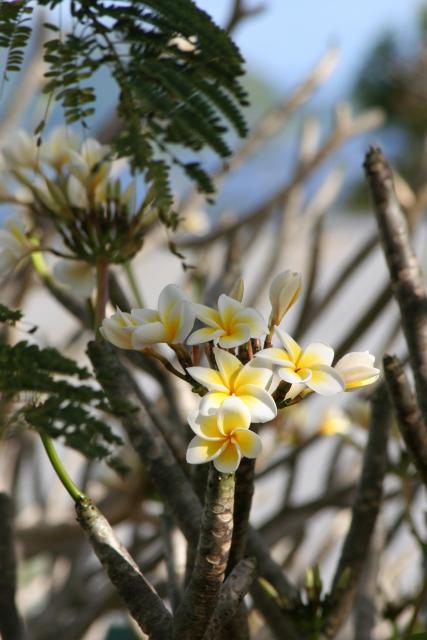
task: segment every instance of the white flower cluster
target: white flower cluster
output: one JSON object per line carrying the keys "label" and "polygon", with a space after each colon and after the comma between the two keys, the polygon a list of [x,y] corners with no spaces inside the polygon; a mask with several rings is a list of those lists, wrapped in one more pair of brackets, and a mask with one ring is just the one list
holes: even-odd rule
{"label": "white flower cluster", "polygon": [[[241,301],[243,294],[242,286],[236,288],[238,299],[222,294],[215,309],[189,301],[182,291],[174,285],[167,285],[159,295],[158,309],[133,309],[129,314],[119,310],[103,322],[101,332],[106,339],[119,348],[142,350],[159,343],[166,343],[176,348],[186,342],[189,347],[206,343],[211,345],[211,367],[184,365],[187,374],[205,390],[197,412],[189,417],[189,424],[195,435],[188,446],[187,461],[194,464],[212,461],[220,472],[228,473],[236,471],[242,457],[254,458],[261,452],[261,440],[255,432],[250,430],[250,424],[270,422],[277,414],[277,399],[273,394],[272,383],[274,374],[287,385],[284,397],[279,401],[284,405],[313,391],[324,396],[371,384],[377,380],[380,371],[374,367],[374,357],[368,352],[349,353],[333,365],[334,351],[330,346],[320,342],[313,343],[302,349],[293,338],[278,327],[286,313],[296,300],[302,287],[300,275],[287,270],[275,278],[270,289],[271,314],[268,325],[256,310],[245,307]],[[257,350],[252,350],[253,342],[275,333],[279,345]],[[206,325],[191,333],[196,318]]]}

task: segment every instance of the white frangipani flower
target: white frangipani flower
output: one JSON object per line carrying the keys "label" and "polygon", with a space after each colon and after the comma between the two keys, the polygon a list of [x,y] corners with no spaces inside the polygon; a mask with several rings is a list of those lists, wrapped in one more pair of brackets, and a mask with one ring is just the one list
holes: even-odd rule
{"label": "white frangipani flower", "polygon": [[194,332],[186,342],[190,345],[201,344],[212,340],[218,343],[222,348],[232,348],[243,344],[251,338],[257,338],[268,331],[265,322],[260,314],[254,309],[245,307],[242,303],[222,293],[218,301],[218,311],[205,305],[193,303],[193,308],[196,316],[208,326]]}
{"label": "white frangipani flower", "polygon": [[117,308],[116,312],[108,318],[104,318],[100,331],[100,332],[104,338],[115,346],[124,349],[133,349],[132,340],[132,333],[137,325],[136,319],[132,317],[130,313],[124,312]]}
{"label": "white frangipani flower", "polygon": [[249,430],[252,416],[246,406],[235,397],[227,397],[216,414],[209,415],[197,414],[190,416],[188,421],[192,430],[196,435],[189,444],[186,457],[187,461],[191,464],[200,464],[212,461],[218,471],[224,473],[233,473],[238,468],[242,456],[249,458],[256,458],[262,450],[261,438],[255,433]]}
{"label": "white frangipani flower", "polygon": [[41,159],[59,171],[67,164],[71,161],[72,156],[72,152],[77,152],[79,145],[79,138],[75,132],[68,128],[60,126],[53,129],[46,140],[42,140],[40,151]]}
{"label": "white frangipani flower", "polygon": [[76,176],[70,175],[67,182],[67,195],[71,206],[81,209],[86,209],[89,205],[89,203],[85,186],[82,183]]}
{"label": "white frangipani flower", "polygon": [[148,345],[159,343],[178,344],[183,342],[193,327],[195,316],[191,305],[183,292],[176,286],[171,284],[166,286],[160,293],[157,310],[149,309],[132,309],[131,314],[137,325],[132,334],[132,340],[133,348],[139,350]]}
{"label": "white frangipani flower", "polygon": [[299,273],[286,270],[277,275],[272,282],[270,287],[269,294],[270,302],[272,307],[270,321],[270,326],[275,325],[279,325],[283,317],[296,301],[299,296],[301,289],[301,276]]}
{"label": "white frangipani flower", "polygon": [[[331,395],[344,390],[344,383],[341,377],[332,366],[334,352],[331,347],[323,343],[313,343],[303,350],[291,336],[281,331],[276,326],[275,331],[284,348],[271,347],[257,353],[256,357],[278,367],[277,372],[282,380],[298,387],[290,391],[303,390],[305,386],[321,395]],[[295,397],[293,392],[290,397]]]}
{"label": "white frangipani flower", "polygon": [[362,352],[352,352],[345,355],[336,363],[334,368],[344,381],[345,386],[345,390],[349,390],[368,385],[374,383],[378,378],[380,374],[380,370],[374,367],[375,357],[367,351]]}
{"label": "white frangipani flower", "polygon": [[95,274],[93,266],[84,261],[65,259],[56,262],[53,269],[53,274],[55,278],[68,287],[72,289],[73,294],[85,298],[90,297],[94,289],[96,282]]}
{"label": "white frangipani flower", "polygon": [[94,188],[98,184],[107,177],[110,170],[110,164],[106,159],[111,151],[110,147],[100,144],[96,139],[88,139],[83,142],[79,153],[75,152],[71,152],[71,172],[82,182],[89,184]]}
{"label": "white frangipani flower", "polygon": [[214,354],[218,370],[197,366],[188,368],[187,371],[191,377],[208,389],[208,393],[203,397],[200,406],[200,412],[207,415],[216,411],[228,397],[235,397],[246,406],[250,413],[252,422],[262,423],[273,419],[277,414],[276,404],[267,389],[273,376],[269,369],[258,367],[253,361],[243,365],[238,358],[222,349],[214,348]]}
{"label": "white frangipani flower", "polygon": [[30,242],[25,235],[25,231],[21,221],[13,217],[5,221],[3,229],[0,229],[0,278],[4,278],[10,275],[17,266],[20,261],[28,254],[32,247]]}
{"label": "white frangipani flower", "polygon": [[13,136],[6,146],[2,149],[2,153],[7,165],[9,169],[24,168],[38,169],[40,158],[40,150],[37,144],[37,138],[34,136],[30,136],[25,130],[18,130]]}

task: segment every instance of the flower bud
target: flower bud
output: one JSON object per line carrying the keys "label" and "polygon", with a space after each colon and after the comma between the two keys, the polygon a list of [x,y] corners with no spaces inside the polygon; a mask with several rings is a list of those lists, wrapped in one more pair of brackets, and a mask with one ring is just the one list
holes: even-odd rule
{"label": "flower bud", "polygon": [[270,287],[269,296],[272,309],[270,319],[270,326],[279,325],[283,317],[286,313],[296,301],[301,291],[301,276],[299,273],[286,270],[277,275],[274,279]]}
{"label": "flower bud", "polygon": [[229,297],[234,299],[240,302],[242,302],[244,294],[244,283],[242,278],[239,278],[235,283],[232,288],[229,294]]}
{"label": "flower bud", "polygon": [[334,368],[339,374],[343,380],[345,385],[345,390],[349,390],[374,383],[379,378],[380,370],[374,367],[374,356],[367,351],[364,352],[352,352],[345,355],[337,362]]}

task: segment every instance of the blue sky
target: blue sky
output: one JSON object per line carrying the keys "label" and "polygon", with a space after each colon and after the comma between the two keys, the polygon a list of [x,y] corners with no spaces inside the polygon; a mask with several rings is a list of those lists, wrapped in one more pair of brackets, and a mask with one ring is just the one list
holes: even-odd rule
{"label": "blue sky", "polygon": [[[297,83],[311,67],[330,44],[337,44],[341,51],[341,62],[328,89],[336,95],[345,95],[371,44],[387,29],[397,30],[409,38],[413,32],[416,12],[426,0],[359,0],[355,2],[347,0],[262,0],[267,9],[263,14],[242,23],[235,33],[235,39],[240,47],[250,70],[257,72],[281,91]],[[230,0],[195,0],[198,5],[212,15],[216,22],[224,24],[231,4]],[[259,4],[261,0],[247,0],[251,6]]]}

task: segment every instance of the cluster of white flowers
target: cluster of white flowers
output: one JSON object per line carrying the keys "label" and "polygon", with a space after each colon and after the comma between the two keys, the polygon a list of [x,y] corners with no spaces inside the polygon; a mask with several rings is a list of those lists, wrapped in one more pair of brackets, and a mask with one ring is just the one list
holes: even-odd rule
{"label": "cluster of white flowers", "polygon": [[[187,461],[196,464],[212,461],[219,472],[230,473],[236,470],[242,457],[255,458],[261,451],[261,438],[249,428],[252,424],[269,422],[276,417],[278,409],[313,392],[323,395],[329,395],[370,384],[377,380],[380,371],[374,367],[374,357],[368,352],[349,353],[334,364],[334,351],[330,346],[319,342],[313,343],[302,349],[293,338],[278,327],[286,313],[296,300],[301,288],[300,274],[286,271],[275,277],[270,289],[271,314],[268,324],[256,310],[243,306],[243,288],[240,284],[235,290],[234,297],[221,294],[217,309],[191,302],[176,285],[167,285],[159,295],[158,309],[133,309],[129,314],[119,310],[103,322],[101,331],[105,339],[120,348],[142,350],[159,343],[170,344],[177,352],[177,344],[193,346],[207,343],[211,367],[185,365],[186,375],[201,385],[202,398],[197,412],[189,417],[189,424],[195,435],[188,446]],[[278,346],[258,347],[262,336],[268,336],[267,346],[272,335],[277,336]],[[277,396],[277,380],[286,383],[283,397]],[[191,332],[196,319],[206,325]],[[198,349],[192,352],[198,358]]]}

